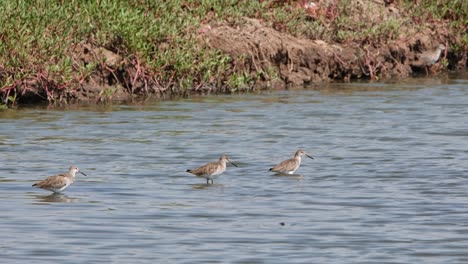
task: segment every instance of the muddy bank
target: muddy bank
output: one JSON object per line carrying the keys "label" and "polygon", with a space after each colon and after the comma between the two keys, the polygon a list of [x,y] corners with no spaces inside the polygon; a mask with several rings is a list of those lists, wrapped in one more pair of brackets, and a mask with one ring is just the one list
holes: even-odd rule
{"label": "muddy bank", "polygon": [[[352,2],[340,11],[335,0],[315,1],[269,1],[267,8],[283,8],[287,11],[306,13],[305,19],[294,21],[297,32],[290,32],[284,23],[266,19],[260,13],[250,17],[242,17],[234,21],[221,21],[214,19],[216,12],[213,8],[201,23],[188,31],[193,35],[200,50],[220,51],[219,60],[212,62],[215,66],[207,69],[207,77],[202,70],[201,76],[185,77],[185,89],[177,78],[179,67],[170,62],[155,68],[136,54],[129,53],[123,44],[125,40],[118,38],[104,46],[100,46],[91,37],[69,45],[62,56],[69,58],[73,67],[72,73],[65,78],[58,73],[54,76],[39,65],[34,65],[37,69],[26,69],[27,74],[19,75],[17,67],[16,72],[0,63],[0,78],[5,84],[0,91],[3,104],[48,102],[53,103],[66,103],[80,101],[95,103],[142,100],[149,98],[165,98],[198,94],[245,91],[259,89],[306,85],[325,81],[363,79],[379,80],[404,78],[416,74],[433,74],[449,70],[462,70],[467,68],[467,56],[465,39],[449,32],[451,20],[420,19],[411,15],[398,1],[361,0]],[[164,38],[155,44],[154,53],[163,52],[175,47],[176,39]],[[202,58],[196,58],[192,61],[182,61],[187,64],[197,65],[205,63]],[[195,9],[195,5],[182,5],[182,9]],[[341,32],[347,33],[346,37],[334,37]],[[319,34],[313,31],[322,28],[323,32]],[[346,20],[338,22],[342,16],[346,16]],[[366,24],[374,31],[366,31]],[[442,44],[441,50],[434,49]]]}
{"label": "muddy bank", "polygon": [[[401,35],[396,40],[381,42],[364,42],[330,43],[318,39],[314,40],[295,37],[263,25],[262,21],[245,17],[236,27],[232,27],[224,25],[216,27],[207,26],[200,40],[208,47],[221,50],[234,58],[243,62],[249,71],[266,71],[272,68],[278,72],[281,82],[275,84],[290,85],[305,85],[315,82],[336,80],[369,79],[375,79],[403,78],[416,74],[434,74],[441,71],[466,69],[467,63],[467,52],[455,52],[449,49],[443,49],[437,57],[436,47],[440,45],[448,48],[452,42],[458,44],[461,40],[455,39],[447,33],[446,25],[442,24],[420,31],[416,31],[411,23],[400,28]],[[390,16],[400,16],[399,12],[394,6],[388,6],[382,19],[386,19]],[[428,62],[425,56],[435,56],[437,63]],[[368,5],[375,5],[384,4],[369,1]],[[356,23],[360,18],[355,18]]]}

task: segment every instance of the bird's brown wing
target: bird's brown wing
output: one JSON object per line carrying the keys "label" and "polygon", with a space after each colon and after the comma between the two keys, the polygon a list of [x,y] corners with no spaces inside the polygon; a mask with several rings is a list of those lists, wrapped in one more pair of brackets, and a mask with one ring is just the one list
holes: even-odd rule
{"label": "bird's brown wing", "polygon": [[33,186],[41,188],[47,187],[50,188],[61,188],[65,186],[66,184],[65,175],[63,174],[57,174],[59,175],[50,176],[46,178],[46,179],[35,184]]}
{"label": "bird's brown wing", "polygon": [[293,158],[294,159],[289,159],[281,162],[272,168],[271,171],[284,171],[293,170],[297,165],[297,161]]}
{"label": "bird's brown wing", "polygon": [[218,166],[218,164],[217,162],[213,162],[204,165],[198,168],[193,170],[189,170],[189,172],[197,176],[202,176],[209,175],[215,172]]}

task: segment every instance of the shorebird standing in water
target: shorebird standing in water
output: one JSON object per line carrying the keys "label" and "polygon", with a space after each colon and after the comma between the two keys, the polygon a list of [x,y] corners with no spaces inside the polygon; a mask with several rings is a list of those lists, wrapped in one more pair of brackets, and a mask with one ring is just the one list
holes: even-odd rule
{"label": "shorebird standing in water", "polygon": [[207,184],[213,183],[213,179],[215,179],[216,178],[226,170],[226,163],[228,162],[236,167],[238,167],[236,164],[232,163],[230,159],[225,155],[222,155],[217,162],[214,162],[208,163],[198,168],[191,170],[187,170],[187,172],[191,173],[199,177],[201,177],[206,178],[207,182]]}
{"label": "shorebird standing in water", "polygon": [[304,156],[308,157],[308,158],[312,159],[314,158],[310,156],[305,153],[302,149],[298,149],[295,154],[293,158],[280,162],[280,163],[272,168],[270,168],[270,171],[286,174],[294,174],[294,173],[299,167],[301,163],[301,157]]}
{"label": "shorebird standing in water", "polygon": [[63,191],[69,187],[75,180],[76,173],[79,173],[85,176],[87,176],[84,172],[80,172],[79,168],[73,165],[72,165],[67,173],[63,173],[52,176],[47,177],[46,179],[38,182],[31,186],[51,191],[55,193],[59,193]]}
{"label": "shorebird standing in water", "polygon": [[425,68],[427,76],[428,74],[428,67],[429,67],[436,63],[437,61],[440,57],[442,51],[445,50],[445,46],[441,44],[439,44],[435,49],[426,51],[422,53],[418,56],[421,61],[422,64]]}

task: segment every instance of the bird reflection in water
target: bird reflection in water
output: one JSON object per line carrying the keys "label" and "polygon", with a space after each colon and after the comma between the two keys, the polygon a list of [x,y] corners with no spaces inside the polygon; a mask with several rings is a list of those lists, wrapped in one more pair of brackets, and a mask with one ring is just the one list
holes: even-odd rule
{"label": "bird reflection in water", "polygon": [[208,183],[206,184],[192,184],[192,189],[204,189],[214,187],[224,187],[224,185],[220,184],[210,184],[212,183],[208,184]]}
{"label": "bird reflection in water", "polygon": [[64,194],[60,193],[52,193],[54,194],[46,195],[39,195],[35,196],[35,197],[38,202],[45,203],[70,203],[76,201],[74,200],[78,200],[75,198],[71,198]]}
{"label": "bird reflection in water", "polygon": [[304,176],[300,174],[293,174],[281,173],[277,173],[273,175],[275,176],[279,176],[291,179],[298,180],[299,180],[299,181],[304,179]]}

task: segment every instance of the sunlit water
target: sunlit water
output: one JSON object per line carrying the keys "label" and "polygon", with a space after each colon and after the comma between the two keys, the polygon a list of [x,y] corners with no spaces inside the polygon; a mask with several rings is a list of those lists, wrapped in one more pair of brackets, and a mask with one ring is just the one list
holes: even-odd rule
{"label": "sunlit water", "polygon": [[[67,109],[32,108],[0,112],[0,263],[468,263],[468,82],[466,78],[445,79],[415,79],[395,84],[377,83],[339,84],[316,90],[301,89],[253,94],[215,96],[158,102],[140,105],[84,107]],[[49,196],[49,192],[31,187],[34,182],[50,175],[66,171],[71,164],[77,164],[88,177],[78,174],[76,182],[62,195]],[[240,167],[228,167],[227,171],[211,185],[184,171],[217,159],[224,152]],[[295,176],[277,176],[267,171],[271,166],[292,156],[299,146],[315,158],[304,158]]]}

